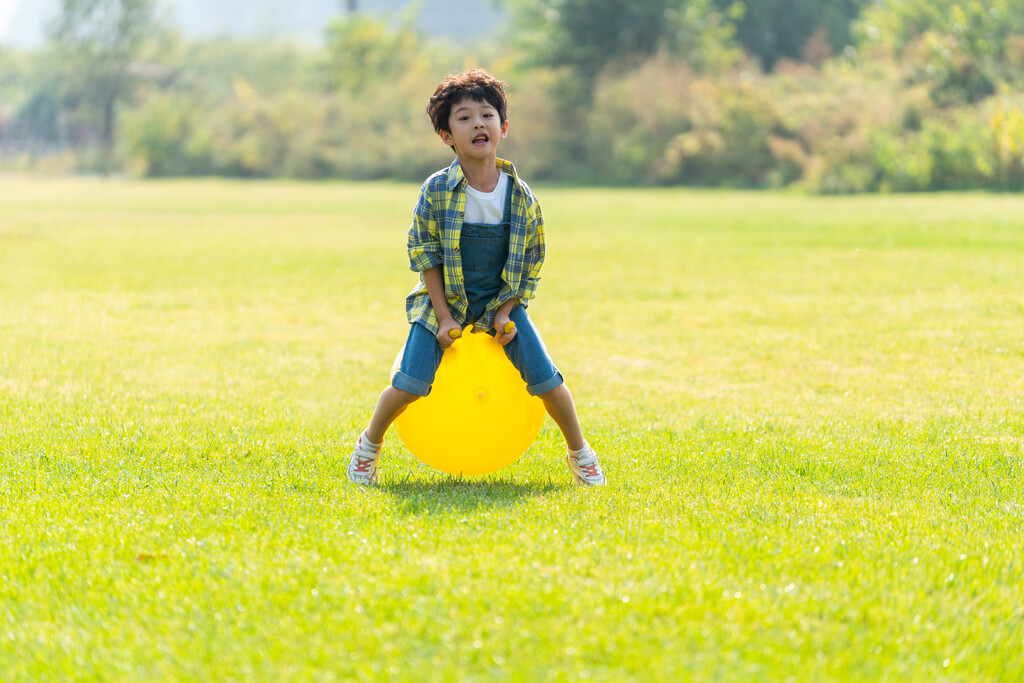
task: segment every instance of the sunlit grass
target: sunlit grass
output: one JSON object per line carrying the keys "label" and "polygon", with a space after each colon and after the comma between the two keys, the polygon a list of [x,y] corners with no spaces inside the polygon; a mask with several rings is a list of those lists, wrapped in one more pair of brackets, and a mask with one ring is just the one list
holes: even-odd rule
{"label": "sunlit grass", "polygon": [[570,487],[559,436],[550,421],[522,460],[489,478],[458,481],[426,471],[390,434],[379,489],[349,487],[343,468],[406,334],[403,299],[413,282],[403,251],[416,186],[278,183],[42,181],[6,178],[0,192],[0,679],[377,680],[697,679],[1012,680],[1022,679],[1024,451],[1024,197],[967,195],[824,198],[721,192],[538,189],[549,225],[549,257],[532,314],[573,391],[583,420],[611,480],[604,491]]}

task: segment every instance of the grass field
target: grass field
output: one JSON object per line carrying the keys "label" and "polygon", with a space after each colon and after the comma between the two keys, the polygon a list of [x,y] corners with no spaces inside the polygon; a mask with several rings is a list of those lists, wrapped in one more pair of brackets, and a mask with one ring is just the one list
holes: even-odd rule
{"label": "grass field", "polygon": [[549,420],[523,459],[492,476],[461,480],[431,473],[389,435],[380,488],[362,491],[345,481],[345,463],[407,332],[402,299],[415,280],[405,261],[405,232],[417,188],[406,185],[0,179],[0,680],[156,680],[986,680],[1024,680],[1024,196],[965,195],[811,198],[770,193],[540,189],[549,231],[549,256],[532,314],[573,391],[588,436],[599,451],[611,485],[600,491],[571,487],[558,432]]}

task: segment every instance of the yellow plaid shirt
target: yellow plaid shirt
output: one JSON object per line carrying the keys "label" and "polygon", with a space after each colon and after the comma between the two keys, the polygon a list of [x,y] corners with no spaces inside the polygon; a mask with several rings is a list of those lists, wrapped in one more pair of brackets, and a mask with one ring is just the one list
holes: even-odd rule
{"label": "yellow plaid shirt", "polygon": [[[422,186],[408,234],[408,253],[411,270],[421,273],[419,281],[405,301],[409,323],[421,323],[436,334],[438,330],[437,319],[431,304],[422,272],[438,265],[443,265],[445,298],[454,319],[460,325],[465,325],[468,305],[462,270],[462,259],[459,249],[465,208],[467,179],[457,159],[451,166],[432,175]],[[503,285],[497,297],[488,303],[483,317],[473,325],[479,330],[485,331],[493,327],[495,314],[498,308],[509,299],[516,298],[525,306],[535,295],[546,250],[544,223],[540,205],[527,185],[518,178],[514,166],[508,161],[497,159],[496,167],[510,176],[512,184],[510,237],[508,257],[502,273]]]}

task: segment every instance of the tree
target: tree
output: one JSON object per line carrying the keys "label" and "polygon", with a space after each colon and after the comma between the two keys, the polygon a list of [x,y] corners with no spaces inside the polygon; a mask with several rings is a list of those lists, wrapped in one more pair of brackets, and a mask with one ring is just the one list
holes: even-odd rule
{"label": "tree", "polygon": [[940,35],[954,34],[961,37],[960,47],[972,48],[979,52],[985,51],[1002,58],[1008,37],[1024,33],[1024,0],[903,0],[899,2],[888,2],[873,0],[864,12],[865,38],[885,44],[896,53],[912,48],[915,40],[930,33]]}
{"label": "tree", "polygon": [[804,60],[807,56],[807,49],[823,39],[832,52],[837,52],[851,43],[851,27],[867,0],[748,0],[744,3],[733,0],[715,0],[717,6],[734,18],[737,39],[747,53],[757,58],[765,70],[770,70],[779,59]]}
{"label": "tree", "polygon": [[997,92],[1001,84],[1020,84],[1024,60],[1021,47],[1024,40],[1024,0],[904,0],[900,3],[875,1],[863,14],[861,45],[869,51],[880,50],[884,54],[907,63],[909,81],[927,83],[934,100],[942,105],[977,102]]}
{"label": "tree", "polygon": [[334,21],[326,27],[326,61],[323,72],[327,88],[332,91],[358,91],[373,83],[386,82],[397,78],[414,63],[417,57],[425,48],[421,37],[410,25],[393,29],[384,21],[376,20],[360,14],[354,14]]}
{"label": "tree", "polygon": [[565,160],[561,172],[585,176],[593,172],[593,166],[588,159],[588,128],[595,97],[603,78],[615,78],[660,55],[671,57],[678,64],[699,72],[712,70],[734,61],[738,53],[732,47],[731,27],[713,5],[713,0],[518,0],[503,3],[512,13],[516,38],[526,56],[525,67],[549,71],[546,104],[558,119],[559,125],[575,133],[554,138],[550,155]]}
{"label": "tree", "polygon": [[625,3],[614,0],[563,0],[554,2],[535,2],[536,9],[542,11],[552,38],[548,58],[556,64],[566,64],[577,68],[588,78],[594,77],[606,64],[632,56],[649,55],[656,50],[664,33],[666,0],[637,0]]}
{"label": "tree", "polygon": [[131,65],[141,58],[148,43],[160,29],[156,16],[156,0],[61,0],[60,12],[48,35],[63,76],[64,96],[67,104],[82,110],[87,125],[95,129],[102,152],[103,171],[110,173],[114,147],[118,105],[132,94],[134,85]]}
{"label": "tree", "polygon": [[529,38],[527,47],[537,62],[551,66],[573,68],[588,90],[604,68],[614,65],[634,65],[663,49],[699,67],[705,61],[710,45],[719,50],[721,44],[731,42],[731,36],[721,15],[712,5],[711,0],[580,0],[525,0],[512,5],[518,25]]}

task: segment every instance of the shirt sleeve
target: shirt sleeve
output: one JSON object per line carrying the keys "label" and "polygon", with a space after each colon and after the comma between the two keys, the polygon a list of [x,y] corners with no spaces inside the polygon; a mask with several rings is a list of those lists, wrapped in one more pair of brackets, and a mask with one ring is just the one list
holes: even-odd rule
{"label": "shirt sleeve", "polygon": [[444,262],[439,227],[435,214],[428,184],[424,184],[421,189],[419,197],[413,213],[413,219],[408,232],[407,247],[411,271],[422,272]]}
{"label": "shirt sleeve", "polygon": [[546,254],[546,238],[544,218],[539,202],[534,201],[534,215],[524,256],[523,277],[516,297],[523,301],[526,301],[535,297],[541,270]]}

